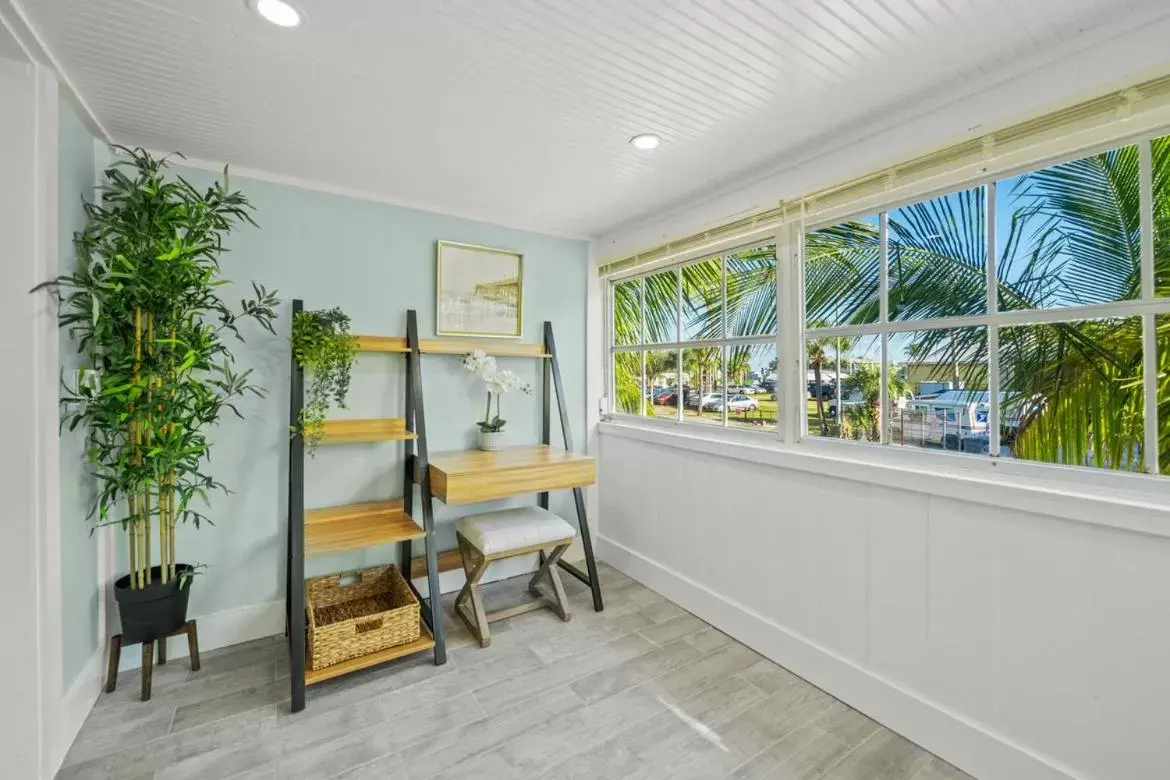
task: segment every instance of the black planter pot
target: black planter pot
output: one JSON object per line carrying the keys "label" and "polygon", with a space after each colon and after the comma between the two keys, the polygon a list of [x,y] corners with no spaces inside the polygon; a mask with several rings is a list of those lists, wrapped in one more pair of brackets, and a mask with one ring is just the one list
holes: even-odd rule
{"label": "black planter pot", "polygon": [[191,578],[182,574],[191,574],[193,567],[186,564],[177,564],[175,577],[165,584],[161,583],[161,570],[159,566],[152,567],[152,583],[141,589],[131,589],[129,573],[115,582],[115,597],[118,604],[122,630],[122,642],[128,644],[149,641],[165,637],[179,629],[186,621]]}

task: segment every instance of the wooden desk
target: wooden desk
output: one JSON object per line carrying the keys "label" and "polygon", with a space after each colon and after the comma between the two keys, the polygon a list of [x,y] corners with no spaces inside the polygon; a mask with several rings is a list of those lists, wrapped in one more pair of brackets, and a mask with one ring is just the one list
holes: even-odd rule
{"label": "wooden desk", "polygon": [[473,450],[433,454],[429,459],[429,471],[432,494],[449,505],[481,502],[530,493],[566,489],[594,484],[596,476],[594,458],[541,444],[510,447],[495,451]]}

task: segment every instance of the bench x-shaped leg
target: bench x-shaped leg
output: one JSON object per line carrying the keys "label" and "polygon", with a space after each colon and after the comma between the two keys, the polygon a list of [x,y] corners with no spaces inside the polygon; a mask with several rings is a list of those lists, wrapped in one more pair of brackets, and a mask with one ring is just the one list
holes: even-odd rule
{"label": "bench x-shaped leg", "polygon": [[557,546],[545,560],[529,582],[528,589],[533,596],[544,599],[544,595],[539,588],[540,579],[548,579],[553,592],[551,607],[556,614],[564,621],[571,621],[571,614],[558,569],[558,562],[570,546],[571,540]]}
{"label": "bench x-shaped leg", "polygon": [[[457,536],[466,577],[465,584],[455,600],[455,612],[464,622],[482,647],[488,647],[491,641],[489,623],[483,604],[482,596],[479,591],[478,584],[491,561],[465,540],[461,534]],[[466,603],[470,601],[470,610]]]}

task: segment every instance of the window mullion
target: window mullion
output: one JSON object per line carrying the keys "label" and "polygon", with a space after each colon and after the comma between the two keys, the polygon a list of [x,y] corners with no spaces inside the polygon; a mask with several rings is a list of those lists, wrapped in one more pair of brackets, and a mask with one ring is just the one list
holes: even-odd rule
{"label": "window mullion", "polygon": [[1001,448],[1000,404],[999,329],[993,320],[998,311],[998,258],[996,224],[997,202],[997,185],[993,182],[986,185],[985,201],[986,217],[986,237],[987,311],[992,320],[987,332],[988,366],[988,455],[993,458],[999,457]]}
{"label": "window mullion", "polygon": [[647,340],[646,313],[646,277],[639,278],[639,296],[640,322],[639,333],[636,344],[645,345]]}
{"label": "window mullion", "polygon": [[788,414],[784,406],[789,393],[784,378],[787,372],[784,368],[786,351],[784,344],[785,337],[791,339],[791,331],[792,323],[786,321],[792,310],[793,301],[790,296],[786,305],[784,295],[791,296],[794,285],[792,278],[792,265],[788,242],[791,231],[785,226],[778,229],[772,237],[776,266],[775,281],[775,309],[776,330],[774,337],[776,364],[776,378],[773,391],[777,414],[775,435],[779,441],[791,440],[786,425]]}
{"label": "window mullion", "polygon": [[879,216],[879,244],[880,248],[879,275],[879,322],[884,324],[889,322],[889,262],[888,239],[888,212],[882,212]]}
{"label": "window mullion", "polygon": [[646,416],[646,394],[647,390],[646,363],[647,352],[644,348],[640,353],[640,367],[641,375],[639,392],[640,394],[639,409],[638,416]]}
{"label": "window mullion", "polygon": [[616,329],[614,321],[616,315],[615,300],[616,283],[611,282],[608,286],[605,301],[607,310],[606,319],[608,330],[608,342],[610,347],[607,351],[605,368],[607,373],[607,383],[608,403],[605,405],[609,415],[613,415],[615,411],[616,399],[615,384],[616,380],[615,359],[615,353],[613,349],[616,341]]}
{"label": "window mullion", "polygon": [[1155,295],[1154,252],[1153,241],[1154,235],[1153,218],[1152,153],[1151,140],[1147,138],[1137,143],[1139,154],[1139,193],[1140,215],[1140,261],[1141,283],[1140,297],[1144,300],[1153,300]]}
{"label": "window mullion", "polygon": [[[787,247],[790,272],[796,280],[794,287],[795,305],[789,319],[793,329],[790,343],[794,351],[791,357],[784,362],[791,369],[785,372],[785,390],[792,393],[792,398],[787,404],[788,413],[792,415],[790,441],[799,442],[807,435],[807,417],[805,399],[807,395],[807,365],[806,330],[807,314],[805,310],[806,301],[804,271],[806,236],[803,215],[795,230],[790,227]],[[792,368],[797,372],[796,382],[790,375]]]}
{"label": "window mullion", "polygon": [[[889,266],[888,213],[883,211],[879,217],[879,322],[885,324],[889,322]],[[881,362],[880,369],[879,440],[881,444],[889,444],[888,420],[890,416],[889,377],[889,334],[883,332],[881,339],[880,358]],[[844,399],[838,397],[837,403],[838,417],[843,416]],[[840,359],[838,354],[838,364],[836,374],[840,374]],[[819,395],[822,389],[818,386],[814,391]]]}
{"label": "window mullion", "polygon": [[[684,392],[682,375],[683,371],[683,350],[680,346],[677,350],[676,379],[676,421],[681,423],[683,419],[683,398]],[[677,268],[676,282],[677,296],[676,341],[681,343],[683,339],[683,288],[682,283],[683,267]]]}
{"label": "window mullion", "polygon": [[[720,259],[720,322],[722,326],[722,338],[727,338],[731,330],[728,326],[728,255],[723,255]],[[723,403],[722,423],[724,428],[728,428],[728,357],[731,352],[727,346],[721,346],[720,351],[720,356],[723,362],[720,368],[720,384],[723,389],[722,393]],[[703,402],[702,395],[697,402],[702,408]]]}
{"label": "window mullion", "polygon": [[[1153,474],[1160,474],[1159,453],[1158,388],[1157,379],[1159,365],[1157,351],[1156,315],[1152,312],[1142,314],[1143,386],[1144,414],[1144,458],[1146,471]],[[1139,160],[1139,176],[1141,299],[1152,300],[1155,296],[1154,251],[1152,143],[1148,137],[1138,142]]]}

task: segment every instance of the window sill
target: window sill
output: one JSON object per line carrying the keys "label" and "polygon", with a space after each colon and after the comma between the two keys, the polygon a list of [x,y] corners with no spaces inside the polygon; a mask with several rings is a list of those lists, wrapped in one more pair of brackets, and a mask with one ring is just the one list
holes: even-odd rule
{"label": "window sill", "polygon": [[[706,430],[695,426],[620,418],[600,422],[599,433],[764,465],[825,475],[854,481],[1096,525],[1170,537],[1170,478],[1114,473],[938,452],[912,452],[880,446],[808,439],[792,444],[756,432],[716,429]],[[924,463],[924,455],[933,462]]]}

